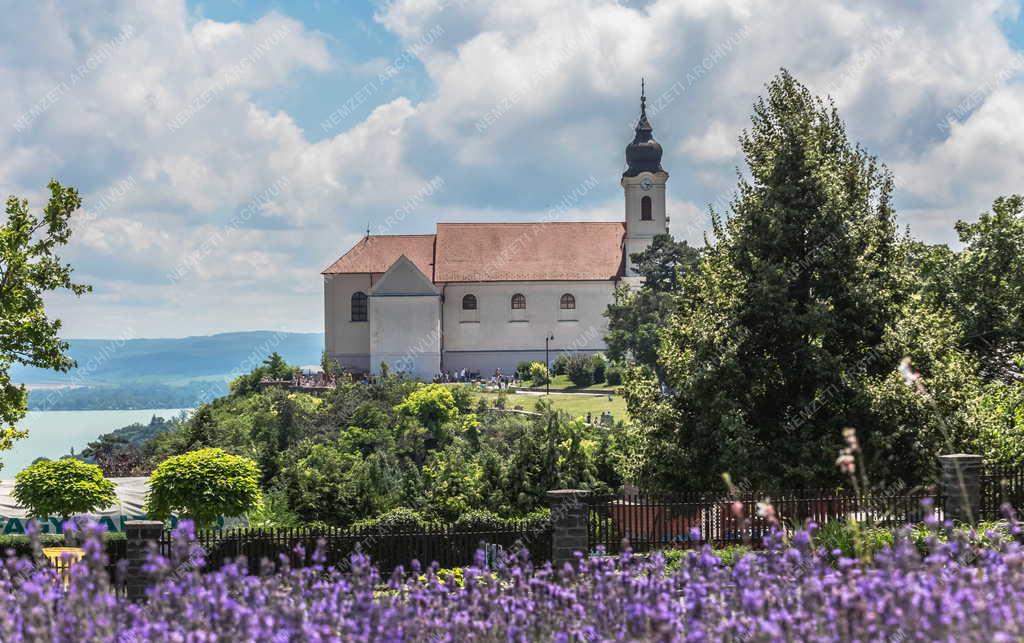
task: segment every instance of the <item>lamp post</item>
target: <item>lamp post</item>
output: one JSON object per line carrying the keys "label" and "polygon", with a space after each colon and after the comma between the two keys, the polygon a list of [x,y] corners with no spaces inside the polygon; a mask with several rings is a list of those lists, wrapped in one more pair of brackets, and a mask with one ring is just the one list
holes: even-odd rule
{"label": "lamp post", "polygon": [[547,370],[546,385],[546,395],[550,395],[550,382],[551,376],[549,354],[549,342],[554,339],[554,334],[549,332],[545,338],[545,365]]}

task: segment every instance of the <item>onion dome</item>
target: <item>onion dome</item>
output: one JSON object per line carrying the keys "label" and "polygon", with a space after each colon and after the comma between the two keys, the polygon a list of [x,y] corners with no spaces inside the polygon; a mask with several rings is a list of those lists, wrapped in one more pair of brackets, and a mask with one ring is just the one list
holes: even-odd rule
{"label": "onion dome", "polygon": [[625,151],[627,168],[623,175],[625,177],[634,177],[643,172],[649,172],[653,173],[664,172],[661,166],[662,146],[653,137],[653,129],[646,115],[646,100],[642,83],[641,108],[641,114],[635,129],[635,136],[632,142],[626,146]]}

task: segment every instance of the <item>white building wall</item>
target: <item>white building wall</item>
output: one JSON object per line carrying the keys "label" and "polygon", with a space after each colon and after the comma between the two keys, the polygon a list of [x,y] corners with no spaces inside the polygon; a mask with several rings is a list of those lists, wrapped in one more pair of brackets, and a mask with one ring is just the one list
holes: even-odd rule
{"label": "white building wall", "polygon": [[[613,301],[614,281],[537,281],[533,282],[498,282],[445,284],[444,289],[444,353],[443,368],[449,370],[468,369],[489,377],[497,367],[510,374],[520,361],[544,361],[545,336],[549,333],[555,335],[549,346],[552,361],[560,352],[580,352],[588,354],[605,350],[603,337],[607,332],[607,320],[603,315],[608,305]],[[468,293],[477,297],[477,310],[473,313],[464,313],[461,308],[463,298]],[[527,297],[527,311],[512,311],[511,298],[517,292]],[[561,296],[566,293],[572,294],[576,301],[576,311],[563,311],[560,307]]]}
{"label": "white building wall", "polygon": [[440,297],[436,295],[424,296],[407,296],[379,295],[370,297],[370,369],[375,375],[380,373],[382,363],[386,363],[392,372],[400,372],[428,382],[441,370],[440,343],[441,339]]}
{"label": "white building wall", "polygon": [[368,370],[370,365],[370,322],[351,322],[351,297],[355,292],[360,291],[368,295],[376,277],[370,274],[343,274],[341,275],[324,275],[325,333],[325,348],[329,356],[345,367],[363,370]]}

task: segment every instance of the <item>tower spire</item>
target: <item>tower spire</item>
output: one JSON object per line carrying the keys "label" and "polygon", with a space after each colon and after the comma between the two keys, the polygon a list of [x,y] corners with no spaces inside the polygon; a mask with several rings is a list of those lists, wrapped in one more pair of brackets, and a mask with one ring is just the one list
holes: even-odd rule
{"label": "tower spire", "polygon": [[646,113],[646,82],[643,76],[641,82],[641,113],[635,127],[635,136],[632,142],[626,147],[626,156],[627,168],[625,176],[635,176],[642,171],[663,172],[660,163],[662,155],[662,147],[653,139],[653,129]]}

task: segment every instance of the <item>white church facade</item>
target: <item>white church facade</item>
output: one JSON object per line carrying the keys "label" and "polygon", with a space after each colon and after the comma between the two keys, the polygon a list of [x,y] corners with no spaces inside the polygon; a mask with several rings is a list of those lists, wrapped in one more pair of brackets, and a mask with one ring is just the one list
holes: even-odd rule
{"label": "white church facade", "polygon": [[428,381],[440,372],[466,369],[488,378],[499,368],[510,374],[521,361],[544,361],[546,338],[552,355],[563,352],[589,354],[603,351],[608,320],[603,315],[619,282],[639,281],[627,257],[650,245],[655,235],[668,232],[665,189],[669,174],[661,167],[662,147],[654,140],[643,98],[633,141],[626,147],[626,168],[620,180],[626,197],[624,222],[439,223],[432,235],[367,235],[324,271],[325,321],[325,349],[329,357],[348,370],[378,373],[382,366]]}

